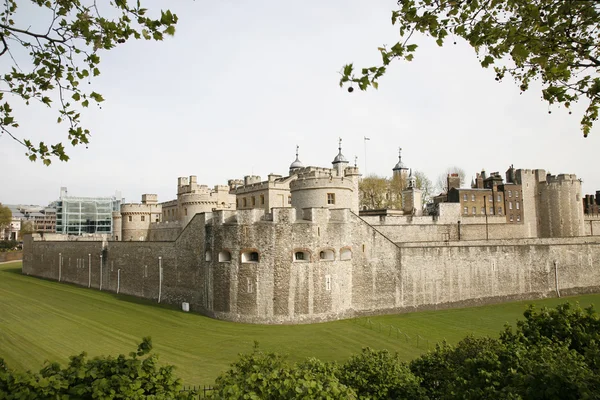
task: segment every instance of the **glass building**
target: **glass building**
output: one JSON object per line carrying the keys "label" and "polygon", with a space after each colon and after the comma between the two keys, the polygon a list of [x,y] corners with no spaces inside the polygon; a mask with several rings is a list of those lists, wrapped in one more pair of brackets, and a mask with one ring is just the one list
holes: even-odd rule
{"label": "glass building", "polygon": [[122,200],[118,191],[114,197],[76,197],[68,196],[66,187],[62,187],[60,199],[55,203],[56,211],[56,232],[62,234],[74,235],[97,234],[113,234],[113,226],[112,211],[120,211]]}

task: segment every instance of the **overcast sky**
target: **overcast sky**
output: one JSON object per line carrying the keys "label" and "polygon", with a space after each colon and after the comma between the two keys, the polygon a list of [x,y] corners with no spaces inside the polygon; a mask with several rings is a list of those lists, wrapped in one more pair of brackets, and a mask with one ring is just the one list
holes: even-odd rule
{"label": "overcast sky", "polygon": [[[517,168],[544,169],[553,173],[574,173],[583,180],[584,194],[600,190],[600,176],[597,166],[600,132],[598,125],[585,140],[579,128],[582,107],[575,108],[573,114],[553,106],[551,114],[535,88],[521,95],[513,81],[494,82],[494,71],[481,69],[472,49],[462,39],[441,49],[429,38],[418,38],[419,47],[414,62],[392,64],[377,90],[349,93],[338,86],[339,72],[345,63],[352,62],[359,67],[376,65],[380,60],[377,46],[394,44],[399,36],[389,20],[396,1],[372,0],[241,1],[237,0],[160,2],[141,2],[154,12],[167,4],[179,17],[176,35],[161,42],[131,41],[109,52],[101,53],[101,75],[89,85],[106,99],[101,109],[93,107],[81,114],[84,123],[93,133],[89,147],[66,148],[72,159],[66,163],[55,161],[50,167],[28,161],[23,148],[6,136],[0,136],[0,203],[45,205],[58,198],[61,185],[73,196],[111,196],[119,189],[127,202],[139,202],[143,193],[157,193],[161,202],[176,198],[177,176],[198,175],[198,182],[212,186],[248,175],[286,174],[299,144],[301,161],[306,165],[329,167],[337,152],[338,138],[343,137],[343,154],[353,162],[356,155],[363,173],[389,176],[397,161],[398,147],[402,146],[405,165],[428,175],[433,182],[448,166],[457,165],[466,171],[468,180],[483,168],[503,173],[511,163]],[[56,125],[57,113],[39,108],[17,107],[21,136],[53,143],[66,139],[66,125]],[[1,57],[0,70],[5,71],[11,60]]]}

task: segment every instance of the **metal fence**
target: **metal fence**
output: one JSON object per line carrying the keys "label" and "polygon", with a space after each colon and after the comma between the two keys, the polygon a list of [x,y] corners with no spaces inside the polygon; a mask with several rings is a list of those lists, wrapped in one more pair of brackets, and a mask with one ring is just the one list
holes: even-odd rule
{"label": "metal fence", "polygon": [[415,346],[421,349],[429,349],[429,339],[417,334],[412,337],[395,326],[384,324],[380,322],[374,322],[369,318],[361,318],[353,320],[353,321],[366,328],[385,334],[390,337],[395,337],[400,340]]}
{"label": "metal fence", "polygon": [[191,386],[183,386],[181,390],[181,392],[191,392],[193,391],[197,393],[196,399],[200,399],[211,398],[211,395],[215,388],[210,386],[193,386],[189,385]]}

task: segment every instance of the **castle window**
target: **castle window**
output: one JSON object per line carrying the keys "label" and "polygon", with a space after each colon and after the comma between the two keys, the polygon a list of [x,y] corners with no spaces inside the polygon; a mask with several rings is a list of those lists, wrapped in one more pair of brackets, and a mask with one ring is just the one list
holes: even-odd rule
{"label": "castle window", "polygon": [[327,261],[333,261],[335,258],[335,254],[333,250],[329,249],[325,250],[320,251],[319,256],[320,260]]}
{"label": "castle window", "polygon": [[512,210],[513,208],[512,202],[510,202],[508,203],[509,207],[509,210]]}
{"label": "castle window", "polygon": [[502,215],[502,207],[498,207],[498,215]]}
{"label": "castle window", "polygon": [[188,214],[188,212],[187,208],[184,208],[184,215],[187,216]]}
{"label": "castle window", "polygon": [[485,207],[482,207],[481,210],[481,214],[484,215],[485,215]]}
{"label": "castle window", "polygon": [[488,197],[489,202],[493,202],[493,196],[494,195]]}
{"label": "castle window", "polygon": [[463,196],[463,201],[466,201],[464,202],[468,201],[468,196],[469,195],[465,194]]}
{"label": "castle window", "polygon": [[262,205],[266,204],[265,203],[264,195],[260,195],[260,204]]}
{"label": "castle window", "polygon": [[520,208],[520,206],[519,202],[515,202],[516,209],[519,210]]}
{"label": "castle window", "polygon": [[243,207],[246,207],[247,205],[247,199],[245,198],[243,198],[242,202],[243,200]]}
{"label": "castle window", "polygon": [[252,196],[251,199],[251,205],[254,206],[256,205],[256,200],[254,196]]}
{"label": "castle window", "polygon": [[489,214],[494,214],[494,207],[490,207],[489,212]]}
{"label": "castle window", "polygon": [[499,194],[498,193],[497,200],[499,202],[503,201],[501,199],[501,195]]}
{"label": "castle window", "polygon": [[518,198],[519,196],[519,191],[515,191],[515,197]]}
{"label": "castle window", "polygon": [[352,252],[350,249],[346,248],[340,250],[340,260],[350,260],[352,257]]}
{"label": "castle window", "polygon": [[476,215],[477,211],[475,206],[473,206],[472,209],[472,214],[475,215]]}
{"label": "castle window", "polygon": [[132,216],[128,216],[128,221],[131,222],[132,220]]}
{"label": "castle window", "polygon": [[508,197],[512,197],[512,192],[510,189],[508,192]]}
{"label": "castle window", "polygon": [[511,213],[510,218],[510,222],[513,222],[513,216]]}
{"label": "castle window", "polygon": [[292,198],[290,194],[288,197],[288,204],[291,204],[292,202],[292,200],[291,202]]}
{"label": "castle window", "polygon": [[466,205],[464,208],[464,214],[468,214],[468,208]]}
{"label": "castle window", "polygon": [[241,256],[241,262],[244,263],[252,263],[259,262],[259,253],[255,251],[246,251],[248,252],[243,252]]}
{"label": "castle window", "polygon": [[228,251],[224,250],[224,251],[219,252],[218,259],[219,262],[230,262],[231,260],[231,253]]}
{"label": "castle window", "polygon": [[253,293],[253,283],[250,278],[247,278],[247,293]]}
{"label": "castle window", "polygon": [[521,220],[521,218],[519,214],[518,214],[516,218],[517,222],[520,222]]}
{"label": "castle window", "polygon": [[310,253],[307,251],[300,250],[294,252],[294,261],[297,262],[309,262],[310,260]]}
{"label": "castle window", "polygon": [[327,204],[335,204],[335,194],[333,193],[327,193]]}
{"label": "castle window", "polygon": [[331,289],[331,277],[330,275],[326,275],[325,277],[325,281],[326,291],[330,291]]}
{"label": "castle window", "polygon": [[475,201],[475,194],[472,194],[471,197],[471,201]]}
{"label": "castle window", "polygon": [[212,260],[212,256],[210,251],[208,250],[206,251],[205,252],[205,261],[210,261]]}
{"label": "castle window", "polygon": [[145,221],[145,217],[143,214],[141,217],[141,221],[144,222]]}

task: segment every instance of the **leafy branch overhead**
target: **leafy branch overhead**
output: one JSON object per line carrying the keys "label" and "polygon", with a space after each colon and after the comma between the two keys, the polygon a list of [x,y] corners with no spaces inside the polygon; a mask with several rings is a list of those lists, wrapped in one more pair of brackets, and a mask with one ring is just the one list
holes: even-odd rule
{"label": "leafy branch overhead", "polygon": [[371,86],[377,89],[379,80],[386,72],[386,67],[393,61],[398,59],[412,61],[418,46],[410,41],[417,32],[434,38],[439,46],[443,46],[449,40],[455,43],[455,37],[462,37],[475,49],[481,66],[494,68],[497,81],[501,81],[507,74],[512,76],[522,92],[528,90],[531,82],[538,80],[542,86],[542,98],[550,104],[560,104],[568,109],[575,102],[584,101],[587,105],[581,120],[582,135],[587,136],[598,117],[600,101],[600,2],[593,0],[399,0],[398,9],[392,12],[391,22],[399,27],[401,40],[391,47],[379,47],[383,65],[360,69],[360,74],[356,74],[353,64],[344,65],[340,85],[356,83],[361,90],[366,90]]}
{"label": "leafy branch overhead", "polygon": [[[0,74],[0,128],[2,132],[26,147],[29,159],[33,161],[40,159],[48,166],[54,157],[66,162],[69,158],[62,141],[52,144],[44,142],[34,143],[29,139],[20,136],[16,133],[19,123],[14,114],[13,101],[23,101],[27,106],[35,102],[57,109],[57,122],[67,124],[68,140],[72,146],[88,144],[91,132],[82,126],[80,109],[104,101],[103,96],[97,92],[85,89],[84,82],[99,75],[100,51],[112,49],[132,38],[161,41],[165,35],[174,35],[177,16],[169,11],[162,11],[158,19],[147,17],[147,9],[142,7],[139,0],[133,5],[126,0],[114,0],[110,2],[71,0],[29,0],[32,4],[25,5],[14,0],[6,0],[0,11],[0,55],[11,69]],[[47,23],[42,26],[23,18],[24,11],[19,8],[33,7]]]}

